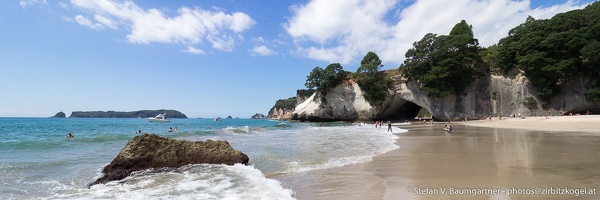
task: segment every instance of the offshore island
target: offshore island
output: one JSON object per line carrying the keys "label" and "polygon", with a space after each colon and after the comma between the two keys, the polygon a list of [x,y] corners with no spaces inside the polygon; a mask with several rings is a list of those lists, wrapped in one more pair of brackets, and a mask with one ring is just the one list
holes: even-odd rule
{"label": "offshore island", "polygon": [[[161,109],[157,110],[146,110],[123,112],[125,111],[73,111],[68,118],[143,118],[154,117],[159,114],[165,114],[169,118],[188,118],[186,115],[176,110]],[[56,115],[50,118],[66,118],[65,112],[58,112]]]}

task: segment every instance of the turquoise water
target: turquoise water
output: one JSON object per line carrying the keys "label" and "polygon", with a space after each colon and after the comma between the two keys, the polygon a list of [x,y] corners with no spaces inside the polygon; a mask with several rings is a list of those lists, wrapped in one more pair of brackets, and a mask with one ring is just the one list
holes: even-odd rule
{"label": "turquoise water", "polygon": [[[0,199],[87,199],[91,198],[112,199],[144,199],[149,197],[175,199],[293,199],[293,191],[282,187],[280,183],[272,178],[288,173],[301,173],[306,171],[332,168],[369,160],[374,156],[396,148],[395,142],[396,136],[371,126],[360,127],[349,124],[338,124],[332,127],[321,127],[306,123],[293,123],[270,120],[236,119],[225,119],[219,123],[209,119],[174,119],[169,123],[157,123],[149,122],[145,119],[79,119],[23,118],[0,118]],[[193,165],[162,173],[140,172],[123,180],[87,188],[88,184],[100,176],[100,170],[112,160],[130,139],[136,136],[138,130],[171,138],[195,141],[208,139],[217,140],[227,140],[235,148],[247,154],[250,158],[250,166],[236,165],[232,166],[216,165]],[[168,133],[168,129],[178,127],[178,131]],[[74,138],[64,137],[70,132],[74,134]]]}

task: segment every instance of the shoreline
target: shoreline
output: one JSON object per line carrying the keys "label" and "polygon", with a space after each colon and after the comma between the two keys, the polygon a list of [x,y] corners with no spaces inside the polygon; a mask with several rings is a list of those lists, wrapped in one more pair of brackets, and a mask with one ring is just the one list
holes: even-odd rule
{"label": "shoreline", "polygon": [[[445,122],[436,122],[432,125],[416,123],[400,127],[410,132],[397,134],[396,144],[401,147],[376,156],[370,161],[329,169],[276,177],[285,187],[294,190],[296,199],[522,199],[599,199],[600,180],[597,176],[597,168],[600,164],[600,134],[600,116],[573,116],[529,117],[524,119],[484,120],[461,122],[453,122],[454,130],[450,135],[445,135],[442,129]],[[534,187],[565,187],[594,189],[594,193],[579,196],[567,195],[508,195],[509,189]],[[446,194],[452,189],[482,188],[499,189],[502,193],[473,195],[465,194]],[[446,193],[440,193],[443,188]]]}

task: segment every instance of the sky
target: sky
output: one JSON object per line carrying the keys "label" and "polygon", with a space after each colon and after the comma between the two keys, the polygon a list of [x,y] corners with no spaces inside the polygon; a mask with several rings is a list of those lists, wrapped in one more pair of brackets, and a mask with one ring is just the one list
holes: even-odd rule
{"label": "sky", "polygon": [[538,19],[552,18],[555,14],[585,7],[594,0],[456,0],[450,1],[428,0],[308,0],[292,1],[270,0],[173,0],[167,1],[133,0],[12,0],[0,2],[0,117],[47,117],[62,111],[69,115],[73,111],[133,111],[151,109],[173,109],[181,111],[189,117],[232,117],[248,118],[256,113],[266,114],[277,100],[295,96],[296,90],[305,88],[306,77],[314,67],[325,67],[332,63],[339,63],[348,71],[356,71],[363,57],[370,51],[377,53],[384,65],[383,69],[396,69],[404,60],[406,51],[427,33],[447,35],[453,26],[463,19],[473,26],[474,34],[483,48],[495,44],[512,28],[524,22],[528,15]]}

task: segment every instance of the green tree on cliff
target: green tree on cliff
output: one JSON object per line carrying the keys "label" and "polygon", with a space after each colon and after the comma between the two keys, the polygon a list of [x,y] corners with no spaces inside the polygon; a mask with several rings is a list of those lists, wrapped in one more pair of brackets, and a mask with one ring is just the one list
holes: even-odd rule
{"label": "green tree on cliff", "polygon": [[390,83],[389,79],[386,79],[384,75],[380,70],[383,65],[381,64],[382,62],[376,53],[372,52],[368,52],[363,58],[359,67],[356,72],[355,77],[357,83],[363,91],[365,99],[373,105],[381,105],[385,98],[385,94]]}
{"label": "green tree on cliff", "polygon": [[[550,19],[537,20],[530,17],[522,24],[509,31],[509,35],[499,41],[497,54],[500,67],[504,73],[515,67],[523,71],[533,85],[537,87],[542,106],[546,107],[552,97],[560,93],[560,86],[567,80],[584,76],[589,76],[592,80],[598,80],[600,76],[600,19],[600,2],[596,2],[581,10],[575,10],[559,14]],[[600,102],[600,82],[592,81],[585,97],[589,100]]]}
{"label": "green tree on cliff", "polygon": [[325,96],[328,90],[333,88],[337,86],[340,82],[346,79],[348,72],[344,71],[342,66],[338,63],[333,63],[328,65],[325,69],[318,67],[313,68],[307,78],[305,85],[309,90],[315,88],[319,91]]}
{"label": "green tree on cliff", "polygon": [[406,54],[406,59],[400,67],[401,71],[406,78],[420,83],[421,88],[431,96],[438,97],[443,97],[452,94],[459,94],[463,92],[466,87],[474,81],[476,77],[482,75],[484,63],[480,55],[480,48],[477,40],[473,36],[472,27],[463,20],[454,26],[449,35],[443,35],[439,36],[431,33],[427,34],[419,41],[413,43],[413,48],[409,49]]}

